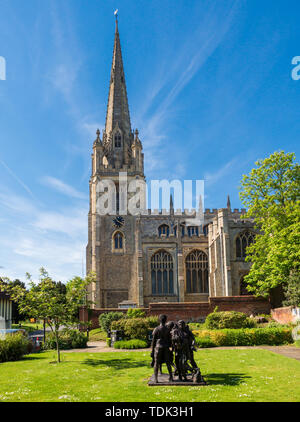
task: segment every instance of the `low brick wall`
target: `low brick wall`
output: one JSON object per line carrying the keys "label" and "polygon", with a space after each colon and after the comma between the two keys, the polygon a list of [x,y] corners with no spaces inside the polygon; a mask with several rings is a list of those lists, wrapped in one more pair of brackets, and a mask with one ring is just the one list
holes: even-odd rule
{"label": "low brick wall", "polygon": [[[254,314],[269,314],[271,309],[271,305],[266,299],[253,297],[255,296],[247,296],[213,297],[209,298],[208,302],[196,302],[174,303],[160,302],[162,303],[150,303],[148,308],[143,308],[147,316],[152,315],[159,315],[165,313],[168,317],[168,321],[173,320],[177,321],[181,319],[188,321],[197,321],[204,320],[209,313],[213,312],[217,305],[219,311],[234,311],[243,312],[249,315]],[[128,309],[110,308],[102,308],[100,309],[93,309],[91,313],[90,319],[92,322],[92,328],[96,328],[100,326],[98,320],[100,314],[107,312],[121,312],[126,313]],[[88,313],[85,308],[81,308],[80,313],[80,321],[88,321]]]}
{"label": "low brick wall", "polygon": [[209,297],[210,307],[210,312],[214,312],[213,311],[217,305],[219,311],[236,311],[245,313],[249,316],[252,314],[269,314],[271,310],[271,306],[269,301],[263,298],[258,298],[251,295],[245,295],[241,296],[217,297]]}
{"label": "low brick wall", "polygon": [[166,314],[168,317],[169,322],[172,320],[177,321],[182,319],[186,321],[198,321],[204,319],[210,312],[210,308],[209,303],[191,302],[184,303],[149,303],[149,315],[155,315]]}
{"label": "low brick wall", "polygon": [[291,307],[282,307],[280,308],[276,308],[271,310],[271,315],[274,320],[280,323],[285,324],[296,321],[296,312],[293,312],[293,308]]}

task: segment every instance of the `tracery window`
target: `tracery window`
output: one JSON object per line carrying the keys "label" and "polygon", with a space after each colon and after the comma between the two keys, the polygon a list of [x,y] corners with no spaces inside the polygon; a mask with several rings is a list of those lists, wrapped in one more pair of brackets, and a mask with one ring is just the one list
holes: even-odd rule
{"label": "tracery window", "polygon": [[174,281],[173,260],[171,254],[164,250],[160,250],[154,254],[151,258],[151,273],[152,293],[153,295],[170,294],[174,294]]}
{"label": "tracery window", "polygon": [[114,137],[115,142],[115,146],[116,148],[120,148],[121,146],[121,142],[122,138],[120,132],[117,132]]}
{"label": "tracery window", "polygon": [[162,224],[164,225],[159,226],[158,231],[160,237],[163,236],[164,236],[168,237],[169,235],[169,226],[166,224]]}
{"label": "tracery window", "polygon": [[236,239],[236,257],[239,258],[245,258],[246,256],[246,250],[249,245],[254,242],[254,239],[255,235],[251,232],[247,230],[239,234]]}
{"label": "tracery window", "polygon": [[185,261],[186,271],[186,289],[187,293],[209,293],[208,282],[208,259],[207,254],[202,251],[198,250],[194,250],[188,254]]}
{"label": "tracery window", "polygon": [[115,250],[122,250],[124,247],[124,237],[123,233],[119,232],[116,232],[113,237],[113,245]]}

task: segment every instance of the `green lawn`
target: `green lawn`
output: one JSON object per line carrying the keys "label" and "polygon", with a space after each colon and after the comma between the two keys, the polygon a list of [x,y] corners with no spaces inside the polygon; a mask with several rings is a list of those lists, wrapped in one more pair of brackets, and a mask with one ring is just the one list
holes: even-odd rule
{"label": "green lawn", "polygon": [[89,340],[92,341],[106,341],[107,335],[107,333],[100,328],[98,328],[91,330],[89,333]]}
{"label": "green lawn", "polygon": [[16,362],[8,362],[0,364],[0,401],[86,401],[127,402],[145,401],[149,402],[206,401],[300,401],[300,362],[265,350],[253,349],[242,350],[232,349],[228,350],[208,349],[202,349],[195,354],[196,360],[201,368],[203,375],[208,382],[209,386],[165,387],[147,387],[147,378],[152,375],[149,353],[143,351],[99,353],[62,353],[63,362],[59,364],[53,363],[55,352],[45,352],[27,356],[24,360]]}
{"label": "green lawn", "polygon": [[[32,332],[38,330],[43,330],[43,323],[37,323],[23,322],[20,324],[12,324],[12,328],[15,329],[23,329],[27,331],[28,332]],[[47,324],[46,327],[48,327]]]}

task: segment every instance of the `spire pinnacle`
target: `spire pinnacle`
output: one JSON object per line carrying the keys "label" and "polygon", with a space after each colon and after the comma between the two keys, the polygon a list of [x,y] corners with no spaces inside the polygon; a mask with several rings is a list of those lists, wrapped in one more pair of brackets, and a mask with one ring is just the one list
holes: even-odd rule
{"label": "spire pinnacle", "polygon": [[230,197],[228,194],[227,199],[227,208],[230,212],[231,208],[231,204]]}
{"label": "spire pinnacle", "polygon": [[117,14],[118,10],[115,11],[116,21],[116,29],[115,34],[113,55],[111,71],[111,75],[107,110],[105,130],[107,137],[116,128],[117,123],[124,136],[128,137],[131,133],[131,126],[126,87],[120,40],[118,29],[118,23]]}

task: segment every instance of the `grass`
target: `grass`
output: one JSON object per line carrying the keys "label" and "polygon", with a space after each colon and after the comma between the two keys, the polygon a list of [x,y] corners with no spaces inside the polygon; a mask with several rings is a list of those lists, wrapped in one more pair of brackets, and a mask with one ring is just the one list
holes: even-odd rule
{"label": "grass", "polygon": [[96,328],[98,329],[94,329],[89,332],[89,341],[106,341],[107,335],[107,333],[100,328]]}
{"label": "grass", "polygon": [[54,351],[28,355],[23,361],[0,363],[0,401],[9,401],[60,402],[75,401],[90,402],[94,401],[115,402],[136,402],[140,401],[157,402],[229,401],[248,402],[300,401],[300,362],[265,350],[257,349],[237,350],[203,349],[195,353],[195,357],[209,386],[168,387],[170,386],[149,387],[146,382],[154,370],[150,367],[150,354],[145,351],[97,353],[62,353],[62,364],[53,363],[55,356]]}
{"label": "grass", "polygon": [[[23,322],[19,324],[12,324],[12,329],[23,329],[27,331],[29,333],[38,330],[43,330],[43,323],[37,323]],[[47,324],[46,327],[47,329]]]}

